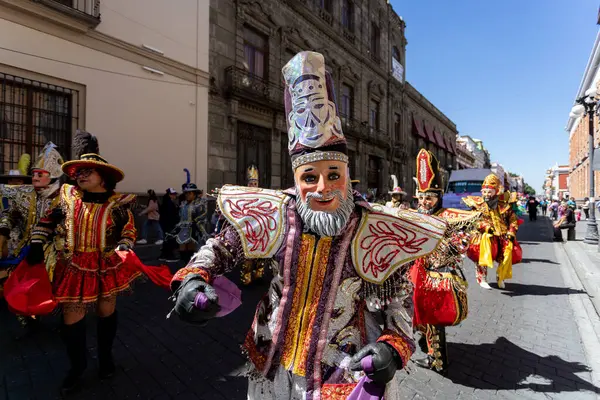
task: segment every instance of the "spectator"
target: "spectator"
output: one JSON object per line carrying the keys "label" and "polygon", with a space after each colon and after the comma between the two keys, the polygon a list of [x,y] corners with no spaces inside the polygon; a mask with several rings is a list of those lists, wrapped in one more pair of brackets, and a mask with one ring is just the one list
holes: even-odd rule
{"label": "spectator", "polygon": [[562,233],[562,229],[574,228],[576,224],[574,213],[572,208],[567,206],[567,201],[563,201],[560,207],[564,209],[564,214],[554,225],[554,241],[558,241],[562,242],[563,240]]}
{"label": "spectator", "polygon": [[546,199],[542,199],[540,203],[541,211],[543,216],[546,216],[548,204],[548,201]]}
{"label": "spectator", "polygon": [[[175,227],[179,221],[179,211],[177,201],[177,191],[173,188],[168,188],[162,199],[162,203],[160,207],[160,224],[163,232],[171,232]],[[178,261],[174,251],[177,249],[178,245],[174,237],[167,237],[163,244],[159,260],[169,262],[174,262]]]}
{"label": "spectator", "polygon": [[139,216],[147,215],[147,219],[144,224],[142,228],[141,239],[137,241],[137,244],[144,244],[148,243],[147,238],[148,228],[152,226],[156,228],[158,240],[154,243],[158,245],[163,244],[163,231],[161,227],[159,222],[160,216],[159,211],[158,198],[154,190],[148,190],[149,200],[148,205],[143,211],[139,213]]}
{"label": "spectator", "polygon": [[589,217],[589,212],[590,204],[589,197],[585,197],[584,200],[584,202],[582,206],[583,211],[585,215],[585,216],[586,221]]}
{"label": "spectator", "polygon": [[532,196],[531,195],[527,203],[527,207],[530,221],[536,221],[537,219],[537,208],[539,204],[539,202]]}

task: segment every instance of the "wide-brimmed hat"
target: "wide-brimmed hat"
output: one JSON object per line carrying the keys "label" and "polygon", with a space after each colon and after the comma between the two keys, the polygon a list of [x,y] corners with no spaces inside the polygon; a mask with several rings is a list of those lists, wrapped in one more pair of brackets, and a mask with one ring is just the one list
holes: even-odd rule
{"label": "wide-brimmed hat", "polygon": [[23,180],[23,184],[31,184],[32,178],[32,177],[27,175],[23,175],[20,170],[10,170],[8,174],[4,175],[0,175],[0,183],[5,184],[7,184],[10,180],[15,179],[19,179]]}
{"label": "wide-brimmed hat", "polygon": [[110,163],[100,155],[99,146],[97,138],[88,132],[82,130],[78,130],[73,140],[73,151],[75,159],[71,161],[65,162],[62,166],[62,170],[65,174],[74,179],[77,172],[82,169],[94,169],[99,171],[104,174],[112,176],[117,183],[124,179],[124,172],[120,169]]}
{"label": "wide-brimmed hat", "polygon": [[196,184],[192,183],[187,183],[189,184],[184,184],[182,188],[183,188],[182,192],[184,193],[191,192],[202,192],[202,190],[198,188]]}
{"label": "wide-brimmed hat", "polygon": [[394,187],[393,190],[388,192],[389,194],[393,195],[397,194],[401,195],[405,195],[408,194],[404,191],[403,191],[401,187]]}
{"label": "wide-brimmed hat", "polygon": [[66,162],[62,165],[63,172],[72,178],[75,178],[78,171],[82,169],[94,169],[99,171],[103,174],[107,174],[113,177],[117,183],[124,179],[124,172],[117,167],[111,164],[98,154],[92,153],[82,155],[79,160],[74,160]]}

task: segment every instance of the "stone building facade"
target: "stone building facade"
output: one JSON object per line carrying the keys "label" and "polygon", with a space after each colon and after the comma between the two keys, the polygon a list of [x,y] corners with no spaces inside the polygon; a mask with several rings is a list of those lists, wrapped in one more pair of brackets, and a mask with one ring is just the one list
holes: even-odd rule
{"label": "stone building facade", "polygon": [[456,138],[458,132],[455,124],[440,111],[409,83],[405,84],[405,98],[404,105],[407,122],[405,128],[408,147],[408,151],[411,156],[405,167],[401,168],[404,185],[408,193],[415,193],[416,185],[413,179],[416,175],[416,156],[420,148],[425,148],[433,152],[440,164],[440,168],[446,183],[450,171],[457,168],[456,157],[457,153]]}
{"label": "stone building facade", "polygon": [[258,166],[261,187],[283,188],[293,186],[293,175],[287,151],[287,131],[284,111],[281,69],[298,51],[311,50],[324,54],[328,68],[335,82],[338,109],[349,144],[352,178],[361,180],[360,189],[374,188],[387,191],[391,160],[401,166],[409,160],[407,149],[396,145],[407,141],[402,128],[406,117],[403,112],[405,50],[404,23],[385,0],[275,1],[213,0],[210,9],[210,59],[211,85],[209,109],[209,154],[208,189],[227,183],[245,184],[245,171],[250,164]]}

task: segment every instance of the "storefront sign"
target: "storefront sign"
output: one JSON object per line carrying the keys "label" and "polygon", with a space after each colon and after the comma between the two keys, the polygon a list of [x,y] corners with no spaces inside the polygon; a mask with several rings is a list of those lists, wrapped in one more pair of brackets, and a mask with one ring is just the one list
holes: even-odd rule
{"label": "storefront sign", "polygon": [[402,83],[403,81],[403,76],[404,70],[403,66],[399,61],[394,58],[392,58],[392,74],[395,79]]}

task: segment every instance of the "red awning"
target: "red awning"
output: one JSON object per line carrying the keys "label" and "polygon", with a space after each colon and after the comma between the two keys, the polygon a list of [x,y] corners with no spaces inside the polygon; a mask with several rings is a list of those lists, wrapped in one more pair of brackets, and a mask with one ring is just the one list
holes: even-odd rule
{"label": "red awning", "polygon": [[413,134],[419,136],[423,138],[426,138],[426,136],[423,130],[423,127],[421,121],[418,120],[413,117]]}
{"label": "red awning", "polygon": [[433,143],[436,144],[435,136],[433,128],[428,125],[428,124],[424,122],[425,127],[425,131],[427,135],[428,140]]}
{"label": "red awning", "polygon": [[447,135],[445,138],[446,143],[446,147],[450,153],[456,155],[455,141],[454,143]]}
{"label": "red awning", "polygon": [[439,147],[442,149],[446,149],[444,138],[437,129],[434,128],[434,134]]}

